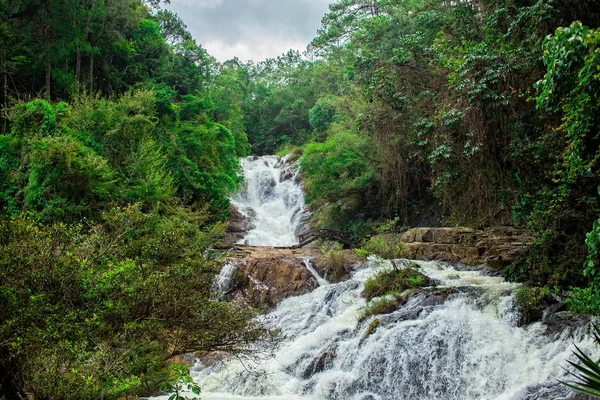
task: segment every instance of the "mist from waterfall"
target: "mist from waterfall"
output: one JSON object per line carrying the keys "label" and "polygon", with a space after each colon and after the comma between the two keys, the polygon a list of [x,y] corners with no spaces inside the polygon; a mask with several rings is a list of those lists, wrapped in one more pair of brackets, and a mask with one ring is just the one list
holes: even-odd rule
{"label": "mist from waterfall", "polygon": [[280,158],[275,156],[269,156],[257,157],[253,156],[241,160],[245,184],[241,191],[232,199],[232,203],[248,221],[251,227],[244,239],[239,243],[257,246],[273,246],[278,247],[291,246],[298,243],[296,233],[307,211],[304,202],[304,194],[297,168],[289,162],[289,157]]}

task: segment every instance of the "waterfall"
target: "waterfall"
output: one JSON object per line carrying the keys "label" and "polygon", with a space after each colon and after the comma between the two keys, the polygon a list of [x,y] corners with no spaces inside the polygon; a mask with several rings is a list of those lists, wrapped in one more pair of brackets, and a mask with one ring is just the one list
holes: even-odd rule
{"label": "waterfall", "polygon": [[212,291],[214,294],[216,300],[219,300],[230,290],[233,283],[233,278],[238,265],[232,261],[227,263],[221,268],[220,272],[217,276],[213,282],[212,287]]}
{"label": "waterfall", "polygon": [[272,358],[261,357],[254,363],[231,360],[206,368],[199,362],[193,369],[193,377],[203,389],[202,399],[211,399],[410,400],[515,400],[568,399],[575,395],[559,384],[555,378],[565,378],[566,359],[571,359],[572,339],[584,350],[597,352],[593,343],[577,330],[573,339],[568,331],[551,334],[541,322],[519,328],[513,293],[517,286],[476,271],[463,271],[439,262],[418,262],[424,273],[439,283],[436,288],[424,289],[420,295],[415,295],[395,312],[370,318],[359,325],[358,318],[366,304],[361,295],[365,281],[378,271],[392,267],[388,261],[371,259],[346,282],[324,285],[305,295],[286,299],[274,310],[263,318],[266,324],[282,333],[283,343]]}
{"label": "waterfall", "polygon": [[257,246],[275,246],[282,247],[297,244],[296,232],[306,213],[304,202],[304,196],[297,169],[288,163],[289,157],[281,159],[274,156],[266,156],[262,157],[249,157],[241,160],[245,182],[245,186],[231,202],[244,215],[253,227],[240,243]]}
{"label": "waterfall", "polygon": [[[567,367],[566,359],[572,359],[573,342],[596,359],[600,354],[592,340],[584,334],[585,329],[559,322],[552,324],[539,322],[522,327],[518,326],[520,315],[516,307],[514,293],[519,286],[481,272],[438,262],[417,262],[421,271],[438,285],[414,292],[404,304],[391,313],[369,317],[359,324],[359,319],[367,305],[361,294],[366,281],[380,270],[410,266],[407,260],[386,261],[371,256],[346,282],[328,283],[315,271],[308,257],[302,262],[321,285],[310,293],[284,300],[271,312],[259,318],[266,326],[280,333],[281,347],[243,361],[233,358],[207,367],[199,361],[192,367],[192,376],[202,389],[202,400],[255,400],[512,400],[583,399],[558,383],[556,379],[569,380],[562,367]],[[251,157],[242,161],[246,185],[233,202],[254,226],[243,241],[247,244],[265,246],[289,246],[296,242],[295,232],[303,219],[304,200],[296,169],[275,157]],[[235,271],[235,263],[224,265],[214,284],[214,291],[218,299],[227,291]]]}
{"label": "waterfall", "polygon": [[300,260],[301,258],[303,264],[306,268],[317,281],[317,282],[320,286],[327,285],[330,283],[325,279],[319,275],[319,274],[314,268],[312,264],[312,258],[310,257],[300,257]]}

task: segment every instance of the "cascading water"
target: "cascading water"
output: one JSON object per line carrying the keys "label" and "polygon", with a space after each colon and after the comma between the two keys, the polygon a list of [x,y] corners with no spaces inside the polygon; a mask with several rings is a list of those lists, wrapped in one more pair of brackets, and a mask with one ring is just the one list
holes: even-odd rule
{"label": "cascading water", "polygon": [[233,283],[233,278],[238,265],[234,262],[230,261],[223,266],[219,274],[215,279],[212,286],[212,291],[215,295],[215,300],[220,300],[227,292],[231,287]]}
{"label": "cascading water", "polygon": [[[203,391],[201,398],[205,400],[227,399],[260,400],[275,399],[340,400],[530,400],[582,398],[560,385],[555,378],[568,379],[562,368],[571,357],[572,341],[576,341],[581,349],[598,356],[594,343],[584,335],[582,328],[550,331],[547,325],[537,323],[518,328],[519,314],[515,307],[514,292],[517,286],[502,279],[436,262],[418,262],[423,272],[439,284],[434,288],[425,288],[409,297],[407,302],[392,313],[371,317],[359,324],[359,317],[367,304],[361,295],[366,280],[380,270],[393,267],[390,262],[372,258],[357,270],[348,281],[330,284],[319,276],[306,257],[303,262],[320,284],[312,293],[284,300],[271,312],[261,318],[265,325],[280,332],[282,343],[275,353],[259,356],[255,361],[232,359],[207,367],[198,362],[192,369],[192,375]],[[259,246],[288,246],[296,243],[295,233],[303,218],[304,201],[296,170],[274,156],[242,160],[247,187],[232,202],[254,225],[242,242]],[[227,291],[236,267],[231,263],[225,265],[215,282],[214,290],[218,299]]]}
{"label": "cascading water", "polygon": [[[530,400],[579,398],[556,382],[556,378],[565,378],[562,368],[572,349],[570,333],[548,334],[543,324],[537,323],[522,328],[517,326],[519,315],[515,309],[513,292],[516,286],[496,277],[490,277],[474,271],[462,271],[438,262],[418,262],[424,273],[439,282],[438,286],[411,297],[408,302],[391,314],[375,316],[358,325],[358,318],[366,303],[361,296],[365,280],[379,270],[392,267],[389,262],[372,259],[347,282],[323,285],[306,295],[286,299],[274,310],[263,318],[266,324],[281,331],[283,343],[272,358],[251,364],[232,360],[206,368],[199,363],[193,368],[193,376],[203,389],[202,399],[266,399],[443,400],[447,399],[464,400]],[[588,351],[595,351],[593,343],[578,332],[576,338],[580,347]]]}
{"label": "cascading water", "polygon": [[297,244],[296,232],[306,212],[304,202],[304,196],[297,169],[288,163],[289,158],[280,158],[273,156],[265,156],[263,157],[249,157],[242,160],[242,164],[245,181],[245,186],[236,197],[232,199],[232,203],[250,223],[253,228],[249,230],[246,236],[240,243],[258,246],[275,246],[279,247]]}

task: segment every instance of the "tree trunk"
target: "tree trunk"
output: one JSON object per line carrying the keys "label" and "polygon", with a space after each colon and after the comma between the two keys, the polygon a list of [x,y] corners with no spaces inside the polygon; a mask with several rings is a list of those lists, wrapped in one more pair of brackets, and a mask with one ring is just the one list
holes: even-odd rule
{"label": "tree trunk", "polygon": [[89,78],[89,90],[90,96],[93,92],[93,88],[94,66],[94,56],[93,47],[92,50],[90,54],[90,59]]}
{"label": "tree trunk", "polygon": [[78,95],[80,91],[81,73],[81,48],[79,44],[77,44],[76,51],[76,69],[75,73],[76,87],[76,91]]}
{"label": "tree trunk", "polygon": [[51,75],[50,54],[49,42],[47,42],[46,47],[46,65],[45,69],[46,97],[47,100],[50,100],[51,96]]}

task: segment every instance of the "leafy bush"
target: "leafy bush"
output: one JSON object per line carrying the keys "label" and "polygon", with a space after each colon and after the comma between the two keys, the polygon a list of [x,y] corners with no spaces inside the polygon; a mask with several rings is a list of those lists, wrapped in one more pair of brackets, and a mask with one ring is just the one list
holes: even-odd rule
{"label": "leafy bush", "polygon": [[330,136],[325,143],[313,143],[306,146],[304,154],[301,160],[301,168],[305,182],[306,198],[309,205],[321,221],[336,225],[342,225],[356,218],[358,212],[364,211],[369,202],[369,192],[373,190],[374,167],[368,159],[367,152],[369,145],[365,138],[346,132]]}
{"label": "leafy bush", "polygon": [[210,226],[206,212],[176,205],[164,205],[146,214],[137,205],[106,210],[100,223],[74,224],[53,223],[45,226],[23,217],[0,221],[0,331],[0,367],[4,390],[15,391],[27,389],[41,398],[84,399],[117,399],[127,395],[140,395],[153,392],[167,374],[165,359],[188,352],[217,350],[232,351],[243,349],[252,341],[270,337],[267,332],[250,320],[255,315],[247,306],[210,300],[211,284],[217,269],[217,263],[203,260],[202,254],[223,231],[222,225]]}
{"label": "leafy bush", "polygon": [[365,282],[363,296],[369,301],[374,298],[384,296],[393,293],[401,293],[406,290],[419,288],[431,284],[430,279],[425,275],[412,268],[407,268],[397,269],[392,269],[379,272]]}
{"label": "leafy bush", "polygon": [[386,259],[394,259],[401,258],[405,249],[404,245],[401,241],[399,235],[391,234],[387,234],[383,235],[379,235],[373,236],[366,240],[357,251],[357,255],[362,256],[366,256],[374,254],[378,255]]}
{"label": "leafy bush", "polygon": [[568,306],[571,312],[584,314],[595,315],[600,314],[600,291],[598,288],[596,283],[592,283],[588,287],[580,288],[575,287],[566,293],[565,302]]}
{"label": "leafy bush", "polygon": [[541,319],[543,310],[552,302],[552,298],[550,297],[551,291],[546,287],[542,288],[538,287],[521,287],[516,292],[515,297],[521,315],[520,324],[524,325]]}

